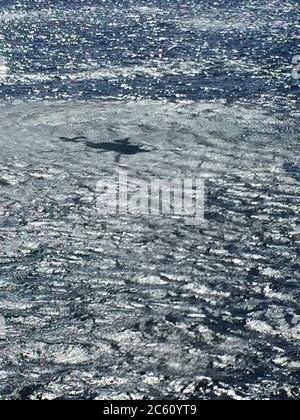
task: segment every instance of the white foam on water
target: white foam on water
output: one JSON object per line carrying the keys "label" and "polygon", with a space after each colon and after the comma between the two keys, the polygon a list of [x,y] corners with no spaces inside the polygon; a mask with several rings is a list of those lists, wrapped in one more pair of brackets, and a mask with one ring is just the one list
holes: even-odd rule
{"label": "white foam on water", "polygon": [[8,76],[9,68],[7,64],[5,59],[1,57],[0,58],[0,82],[2,82],[6,80]]}
{"label": "white foam on water", "polygon": [[50,9],[44,9],[46,10],[34,11],[30,11],[22,12],[11,10],[7,10],[1,13],[0,14],[0,22],[5,24],[10,23],[15,21],[26,20],[24,19],[30,20],[50,16],[48,15],[52,13]]}
{"label": "white foam on water", "polygon": [[[9,69],[6,59],[0,55],[0,83],[4,81],[7,77]],[[0,46],[4,39],[4,37],[1,33],[0,36]],[[0,51],[1,53],[1,49]]]}
{"label": "white foam on water", "polygon": [[[80,70],[70,70],[70,72],[60,75],[57,73],[44,74],[39,72],[38,73],[24,74],[8,74],[9,69],[3,60],[3,73],[6,77],[6,82],[12,85],[22,83],[50,82],[56,80],[58,76],[63,81],[79,82],[82,81],[107,79],[119,79],[117,78],[131,79],[137,76],[151,77],[156,79],[164,77],[166,75],[188,75],[194,77],[196,76],[204,70],[204,64],[193,60],[188,61],[174,60],[168,63],[164,63],[158,60],[156,61],[150,61],[144,65],[122,66],[107,66],[100,68],[97,63],[91,63]],[[0,78],[1,76],[1,59],[0,61]]]}
{"label": "white foam on water", "polygon": [[[217,10],[210,10],[209,13],[205,12],[198,14],[191,18],[184,18],[179,21],[180,24],[188,27],[192,27],[197,30],[229,32],[230,31],[259,31],[264,29],[267,24],[270,29],[275,29],[286,24],[285,20],[279,20],[276,14],[269,13],[277,9],[282,10],[282,13],[288,13],[290,5],[274,0],[273,1],[263,2],[252,10],[247,7],[244,9],[243,4],[237,12],[231,9],[221,16]],[[264,18],[268,14],[268,21]]]}

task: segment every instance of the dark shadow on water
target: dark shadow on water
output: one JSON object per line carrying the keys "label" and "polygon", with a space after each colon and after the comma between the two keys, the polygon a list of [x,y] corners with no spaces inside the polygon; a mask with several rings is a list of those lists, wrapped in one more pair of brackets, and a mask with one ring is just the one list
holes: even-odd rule
{"label": "dark shadow on water", "polygon": [[78,143],[80,139],[81,140],[86,140],[87,138],[83,136],[77,136],[79,137],[70,138],[64,137],[60,137],[60,141],[61,140],[65,142],[72,143]]}
{"label": "dark shadow on water", "polygon": [[133,155],[135,154],[149,152],[141,147],[142,146],[131,144],[129,138],[125,138],[127,139],[120,140],[116,140],[113,142],[106,142],[96,143],[88,141],[85,142],[86,146],[90,148],[95,150],[108,151],[115,152],[120,154],[129,155]]}
{"label": "dark shadow on water", "polygon": [[0,179],[0,186],[6,187],[11,185],[6,181],[6,180]]}
{"label": "dark shadow on water", "polygon": [[151,152],[138,145],[130,143],[130,138],[119,139],[112,142],[96,142],[88,141],[86,137],[76,137],[72,138],[60,137],[60,140],[71,143],[83,143],[87,148],[101,152],[113,152],[117,154],[115,160],[116,164],[120,162],[120,158],[124,155],[124,156],[135,155],[141,153],[147,153]]}

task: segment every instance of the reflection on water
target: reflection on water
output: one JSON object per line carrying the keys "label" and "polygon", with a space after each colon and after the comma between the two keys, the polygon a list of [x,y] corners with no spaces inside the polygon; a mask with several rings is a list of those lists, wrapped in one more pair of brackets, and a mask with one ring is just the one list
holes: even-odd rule
{"label": "reflection on water", "polygon": [[177,100],[222,99],[228,101],[258,102],[266,106],[280,106],[287,109],[298,107],[299,83],[291,77],[293,56],[298,55],[299,2],[295,0],[284,2],[276,0],[264,1],[253,0],[245,2],[230,0],[212,2],[193,0],[188,1],[151,0],[145,4],[144,0],[99,2],[95,0],[60,2],[48,0],[42,4],[34,0],[20,3],[3,2],[0,8],[0,16],[3,54],[11,71],[5,85],[0,88],[0,99],[32,98],[49,99],[131,98],[136,99],[144,98]]}
{"label": "reflection on water", "polygon": [[[20,1],[2,0],[0,6],[0,265],[0,399],[129,399],[141,398],[174,399],[299,399],[300,338],[299,309],[300,254],[299,209],[299,81],[292,77],[292,57],[298,54],[299,1],[184,0],[28,0]],[[109,186],[117,174],[121,164],[135,180],[193,178],[206,179],[205,223],[190,226],[181,217],[98,216],[95,189],[100,180]],[[5,334],[1,333],[1,320],[5,322]]]}

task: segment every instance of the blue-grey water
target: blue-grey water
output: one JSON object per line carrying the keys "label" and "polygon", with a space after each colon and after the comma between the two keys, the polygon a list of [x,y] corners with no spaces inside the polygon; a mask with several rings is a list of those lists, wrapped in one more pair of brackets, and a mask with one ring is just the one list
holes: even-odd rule
{"label": "blue-grey water", "polygon": [[299,88],[291,79],[291,59],[297,52],[299,29],[299,1],[244,1],[240,0],[206,1],[160,0],[144,1],[140,0],[106,1],[92,0],[42,1],[27,0],[22,2],[10,1],[1,1],[0,33],[3,38],[1,52],[9,67],[8,79],[1,88],[0,97],[10,100],[18,98],[44,99],[97,98],[143,98],[175,100],[179,98],[198,99],[224,99],[229,102],[236,100],[256,100],[260,103],[277,102],[290,104],[297,100]]}
{"label": "blue-grey water", "polygon": [[[299,167],[299,83],[293,71],[292,57],[299,55],[299,1],[219,0],[132,0],[0,1],[0,391],[0,399],[104,399],[108,398],[219,399],[299,399],[300,362],[299,251],[300,238],[299,217],[300,172]],[[120,166],[136,179],[199,177],[205,179],[205,222],[190,224],[183,218],[122,215],[101,217],[97,212],[97,182],[114,180]]]}

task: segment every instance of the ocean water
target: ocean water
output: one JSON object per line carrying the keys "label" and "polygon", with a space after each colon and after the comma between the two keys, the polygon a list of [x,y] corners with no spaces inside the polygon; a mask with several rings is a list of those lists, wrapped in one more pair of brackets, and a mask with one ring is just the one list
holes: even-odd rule
{"label": "ocean water", "polygon": [[209,99],[222,99],[231,102],[239,99],[243,101],[254,100],[261,104],[269,103],[293,104],[298,100],[299,86],[290,79],[292,56],[297,54],[299,27],[299,1],[248,1],[234,0],[204,1],[158,0],[144,1],[140,0],[106,1],[93,0],[51,1],[26,0],[22,1],[1,1],[0,16],[2,41],[1,54],[8,66],[7,77],[0,91],[0,97],[7,100],[22,99],[38,99],[143,98],[175,100],[181,98],[194,100]]}
{"label": "ocean water", "polygon": [[[130,0],[2,1],[0,7],[0,399],[103,399],[107,398],[220,399],[299,399],[300,310],[299,303],[299,202],[300,182],[299,159],[299,81],[292,77],[293,57],[299,54],[299,1],[258,1]],[[114,180],[121,167],[137,180],[201,177],[205,180],[205,222],[188,224],[184,218],[169,216],[102,216],[97,213],[97,182]]]}

